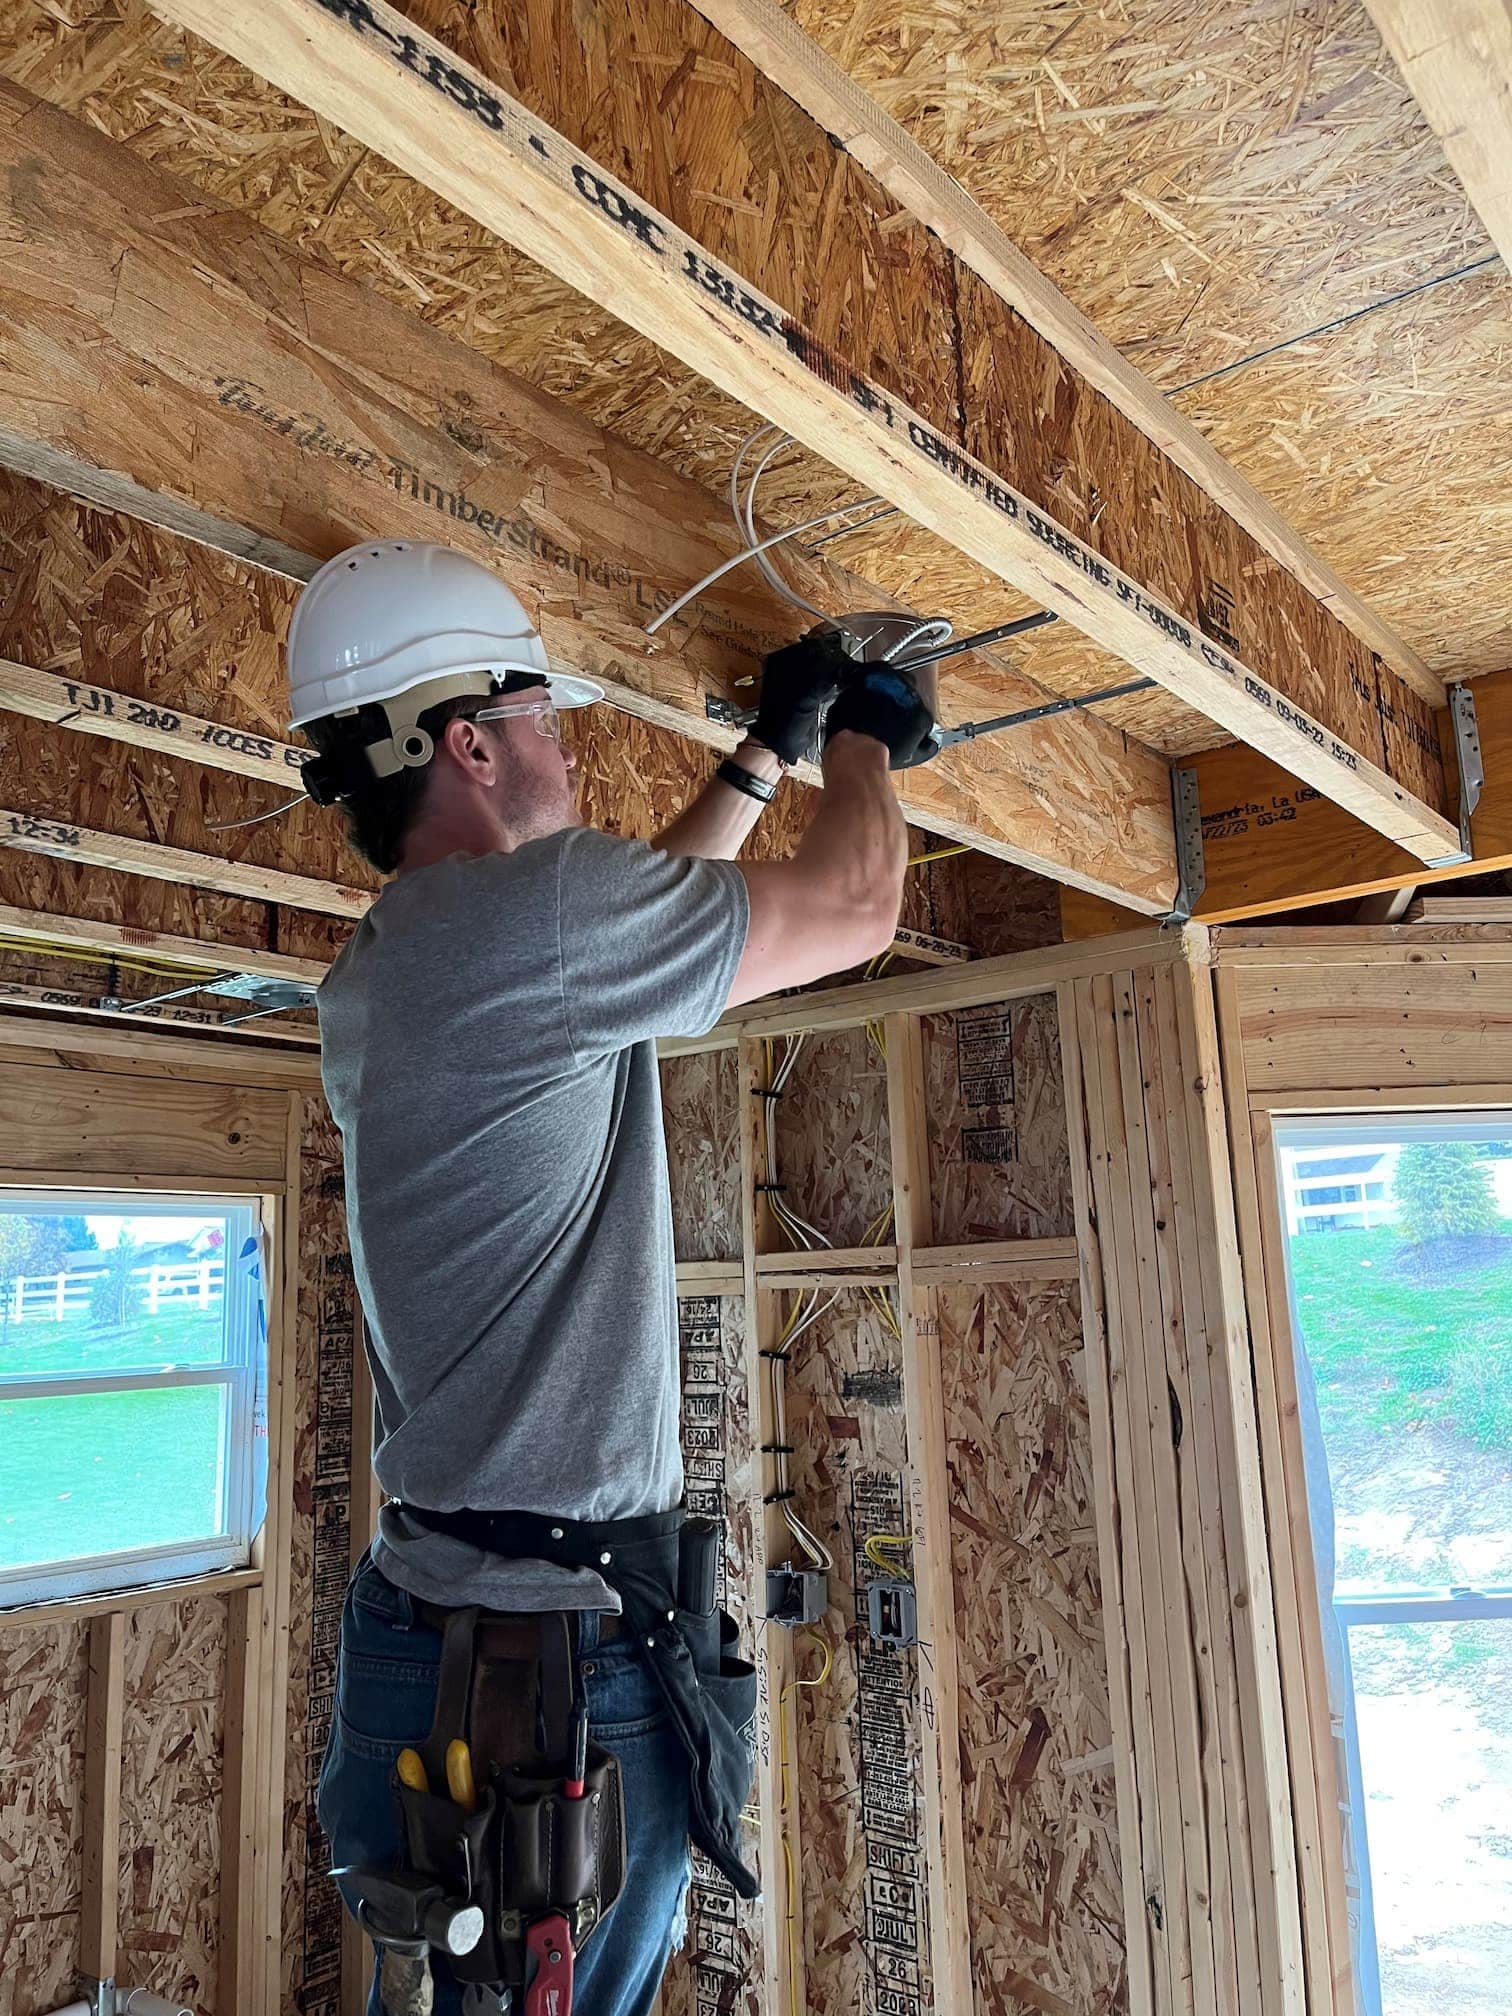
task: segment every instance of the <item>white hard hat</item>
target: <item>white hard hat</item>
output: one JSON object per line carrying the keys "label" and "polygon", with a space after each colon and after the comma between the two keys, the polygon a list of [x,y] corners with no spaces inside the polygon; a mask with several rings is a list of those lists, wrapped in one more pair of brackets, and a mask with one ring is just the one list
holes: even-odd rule
{"label": "white hard hat", "polygon": [[[446,681],[445,697],[472,690],[486,694],[511,671],[544,676],[549,695],[558,707],[578,707],[602,699],[602,688],[589,679],[551,672],[544,645],[518,598],[493,571],[462,553],[441,545],[406,541],[374,541],[355,546],[325,563],[304,587],[287,637],[291,727],[397,697],[436,681]],[[434,701],[417,694],[404,711],[409,719]]]}

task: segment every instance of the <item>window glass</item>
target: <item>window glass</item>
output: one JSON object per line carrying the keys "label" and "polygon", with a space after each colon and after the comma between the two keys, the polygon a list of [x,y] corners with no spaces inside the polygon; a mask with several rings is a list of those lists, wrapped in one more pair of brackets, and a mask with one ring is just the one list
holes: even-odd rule
{"label": "window glass", "polygon": [[2,1192],[0,1196],[0,1607],[122,1587],[244,1563],[262,1515],[265,1359],[260,1240],[256,1208],[243,1199]]}
{"label": "window glass", "polygon": [[[1346,1757],[1346,1877],[1360,1925],[1356,1975],[1368,2016],[1506,2016],[1512,1979],[1512,1115],[1288,1124],[1277,1133],[1310,1515],[1323,1602],[1331,1711]],[[1356,1202],[1340,1184],[1323,1213],[1314,1176],[1348,1171],[1370,1176]]]}

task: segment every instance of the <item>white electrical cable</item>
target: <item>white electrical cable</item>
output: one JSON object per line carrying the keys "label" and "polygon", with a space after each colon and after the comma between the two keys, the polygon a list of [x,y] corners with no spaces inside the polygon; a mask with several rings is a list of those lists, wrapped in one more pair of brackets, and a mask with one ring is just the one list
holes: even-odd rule
{"label": "white electrical cable", "polygon": [[853,505],[840,507],[768,537],[753,547],[745,548],[712,570],[645,626],[646,634],[653,634],[709,586],[758,553],[763,553],[771,548],[860,507]]}
{"label": "white electrical cable", "polygon": [[764,561],[765,554],[775,546],[858,511],[869,510],[883,501],[874,495],[837,507],[758,541],[754,534],[754,485],[769,462],[793,438],[778,430],[778,441],[766,452],[753,478],[748,502],[742,499],[739,480],[746,454],[761,437],[774,430],[772,423],[764,423],[743,440],[736,452],[730,478],[730,503],[738,531],[745,543],[742,550],[713,569],[644,627],[652,635],[707,588],[748,559],[757,559],[771,584],[793,604],[823,619],[824,614],[793,591]]}
{"label": "white electrical cable", "polygon": [[[779,1494],[789,1490],[784,1361],[795,1339],[820,1318],[839,1296],[837,1289],[821,1302],[818,1290],[811,1290],[797,1317],[782,1336],[779,1355],[768,1360],[770,1368],[775,1480]],[[800,1249],[811,1250],[829,1245],[827,1238],[783,1203],[779,1192],[774,1113],[770,1103],[766,1133],[767,1194],[775,1215]],[[832,1572],[834,1557],[823,1541],[813,1534],[794,1509],[790,1498],[781,1498],[784,1520],[795,1541],[817,1568]],[[788,1038],[782,1058],[771,1077],[768,1092],[780,1095],[787,1085],[806,1036]]]}
{"label": "white electrical cable", "polygon": [[762,573],[775,590],[796,607],[822,621],[827,614],[791,588],[764,553],[757,551],[757,536],[755,520],[755,502],[760,479],[775,456],[791,443],[791,437],[780,432],[777,439],[766,451],[752,473],[745,494],[743,510],[737,508],[737,525],[750,547]]}
{"label": "white electrical cable", "polygon": [[240,819],[225,821],[206,821],[206,830],[213,831],[238,830],[280,816],[302,803],[307,802],[309,796],[308,792],[302,792],[266,811]]}

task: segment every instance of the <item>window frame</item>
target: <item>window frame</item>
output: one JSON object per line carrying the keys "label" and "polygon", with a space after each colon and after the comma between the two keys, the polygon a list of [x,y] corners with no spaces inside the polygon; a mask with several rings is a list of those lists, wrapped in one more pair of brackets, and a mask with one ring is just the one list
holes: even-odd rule
{"label": "window frame", "polygon": [[[1386,1134],[1391,1148],[1419,1141],[1512,1142],[1512,1106],[1416,1103],[1408,1108],[1383,1103],[1318,1111],[1266,1100],[1254,1102],[1252,1145],[1261,1168],[1268,1159],[1277,1241],[1263,1270],[1283,1289],[1284,1322],[1271,1339],[1291,1355],[1291,1380],[1310,1362],[1299,1314],[1290,1251],[1291,1239],[1307,1230],[1289,1231],[1289,1184],[1311,1179],[1288,1178],[1288,1156],[1346,1149],[1355,1142],[1374,1143]],[[1383,2016],[1369,1834],[1355,1698],[1351,1633],[1354,1627],[1413,1622],[1447,1623],[1512,1619],[1512,1588],[1427,1587],[1394,1591],[1367,1591],[1331,1597],[1328,1607],[1337,1626],[1346,1690],[1338,1736],[1342,1749],[1342,1808],[1358,1877],[1359,1938],[1352,1951],[1352,1972],[1363,2016]],[[1312,1498],[1300,1443],[1283,1460],[1300,1484],[1310,1546],[1312,1538]],[[1315,1607],[1321,1627],[1324,1608],[1319,1587]]]}
{"label": "window frame", "polygon": [[[141,1190],[83,1183],[0,1186],[0,1212],[184,1218],[201,1211],[225,1216],[227,1227],[223,1290],[226,1320],[223,1358],[217,1364],[76,1374],[7,1375],[0,1361],[0,1399],[11,1400],[218,1386],[224,1390],[219,1446],[220,1493],[225,1533],[0,1568],[0,1615],[60,1602],[118,1594],[252,1567],[264,1510],[256,1505],[259,1371],[266,1391],[269,1374],[267,1263],[270,1233],[265,1195],[216,1187],[177,1187],[170,1182]],[[256,1238],[261,1258],[262,1296],[249,1283],[233,1295],[237,1261],[247,1238]]]}

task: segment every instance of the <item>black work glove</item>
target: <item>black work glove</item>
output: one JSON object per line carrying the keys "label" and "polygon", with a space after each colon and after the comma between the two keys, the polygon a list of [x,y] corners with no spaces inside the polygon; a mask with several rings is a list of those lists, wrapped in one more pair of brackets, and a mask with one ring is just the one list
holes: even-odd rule
{"label": "black work glove", "polygon": [[750,733],[788,765],[817,755],[822,713],[840,691],[842,681],[854,666],[835,633],[811,632],[793,644],[768,655],[763,664],[760,702]]}
{"label": "black work glove", "polygon": [[938,752],[933,714],[918,692],[915,682],[905,671],[885,664],[873,664],[863,669],[829,709],[826,725],[826,740],[843,731],[862,733],[880,741],[889,749],[889,769],[908,768],[929,760]]}

